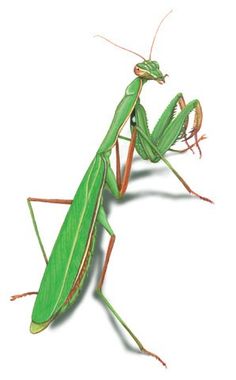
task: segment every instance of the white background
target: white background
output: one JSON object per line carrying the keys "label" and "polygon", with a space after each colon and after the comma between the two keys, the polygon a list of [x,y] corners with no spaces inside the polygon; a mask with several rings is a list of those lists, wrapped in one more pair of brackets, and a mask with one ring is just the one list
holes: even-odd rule
{"label": "white background", "polygon": [[[114,379],[128,378],[143,379],[235,379],[235,342],[236,338],[235,319],[235,178],[235,21],[234,2],[229,0],[221,1],[108,1],[0,1],[0,47],[1,209],[0,300],[1,378],[8,379],[76,378],[85,380],[93,378]],[[102,252],[107,247],[108,235],[99,232],[92,275],[81,302],[66,316],[38,336],[28,333],[34,296],[10,303],[9,295],[37,289],[45,266],[33,231],[25,199],[29,196],[71,198],[108,128],[116,106],[123,95],[125,88],[134,77],[133,66],[137,61],[136,57],[92,36],[99,33],[147,56],[155,28],[162,17],[173,7],[174,11],[162,27],[154,49],[153,58],[158,60],[164,73],[170,74],[166,84],[161,86],[153,82],[145,86],[142,98],[148,109],[152,126],[168,102],[178,92],[183,90],[186,100],[200,98],[204,112],[204,121],[202,130],[209,138],[202,143],[203,157],[200,161],[197,154],[169,155],[170,161],[195,190],[215,200],[214,206],[189,196],[174,176],[160,162],[157,166],[135,159],[133,173],[126,198],[119,203],[106,196],[106,207],[110,222],[118,237],[104,287],[105,294],[147,347],[161,355],[168,365],[167,371],[153,359],[137,353],[133,342],[111,319],[102,305],[94,296],[98,274],[101,269]],[[47,251],[50,251],[66,212],[66,206],[40,205],[35,206],[40,229]]]}

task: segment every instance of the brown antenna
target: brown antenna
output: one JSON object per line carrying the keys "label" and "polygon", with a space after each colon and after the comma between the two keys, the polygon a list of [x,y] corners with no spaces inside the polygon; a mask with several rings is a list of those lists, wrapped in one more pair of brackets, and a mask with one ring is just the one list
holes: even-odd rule
{"label": "brown antenna", "polygon": [[146,59],[141,55],[131,50],[117,44],[105,37],[101,35],[96,35],[93,37],[98,37],[103,39],[115,46],[119,48],[129,52],[136,55],[137,56],[138,56],[144,60]]}
{"label": "brown antenna", "polygon": [[150,50],[149,59],[150,61],[151,59],[151,57],[153,48],[156,38],[158,32],[161,26],[164,21],[170,14],[170,12],[171,14],[173,10],[170,10],[163,18],[160,22],[158,26],[154,35],[154,36]]}

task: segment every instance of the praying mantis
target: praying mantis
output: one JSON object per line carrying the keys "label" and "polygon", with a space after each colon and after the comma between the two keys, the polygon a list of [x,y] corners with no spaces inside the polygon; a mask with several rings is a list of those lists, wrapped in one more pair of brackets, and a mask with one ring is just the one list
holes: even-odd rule
{"label": "praying mantis", "polygon": [[[34,334],[45,330],[53,320],[66,311],[76,300],[80,293],[90,267],[95,245],[97,227],[100,223],[111,237],[108,246],[102,271],[98,283],[96,291],[100,299],[135,341],[141,352],[154,357],[166,367],[166,363],[156,354],[147,350],[110,303],[103,293],[103,285],[116,236],[107,218],[103,205],[103,191],[107,187],[115,198],[119,199],[126,193],[130,175],[134,149],[142,159],[155,163],[162,161],[179,180],[189,193],[207,202],[213,202],[208,198],[204,197],[192,190],[182,177],[174,168],[165,156],[166,152],[173,149],[173,145],[181,139],[187,146],[181,152],[197,147],[201,156],[199,142],[204,139],[204,135],[198,138],[198,134],[202,123],[202,110],[199,100],[194,100],[186,104],[183,96],[180,92],[170,102],[152,131],[149,131],[146,112],[140,101],[140,97],[143,86],[150,81],[164,85],[167,75],[163,74],[157,61],[152,60],[152,53],[158,30],[170,12],[161,20],[157,28],[151,45],[149,57],[147,59],[140,54],[116,44],[102,36],[98,36],[118,47],[140,57],[142,61],[134,66],[135,79],[127,87],[124,95],[117,107],[109,129],[97,151],[78,188],[73,200],[57,199],[27,198],[28,204],[36,235],[46,263],[45,271],[38,291],[25,293],[13,296],[12,300],[31,294],[37,294],[32,314],[32,321],[29,330]],[[48,260],[39,232],[31,202],[44,202],[70,205],[67,213]],[[129,141],[128,152],[123,174],[121,172],[119,145],[119,137]],[[122,129],[130,119],[131,138],[125,138],[121,135]],[[109,158],[114,147],[116,154],[116,174],[112,169]],[[188,128],[188,118],[191,112],[194,112],[193,126],[189,132]],[[180,111],[176,116],[176,110],[179,105]]]}

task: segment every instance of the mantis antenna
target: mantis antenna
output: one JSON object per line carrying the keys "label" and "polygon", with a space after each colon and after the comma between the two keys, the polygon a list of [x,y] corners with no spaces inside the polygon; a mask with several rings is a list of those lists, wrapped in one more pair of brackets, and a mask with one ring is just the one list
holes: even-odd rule
{"label": "mantis antenna", "polygon": [[103,39],[115,46],[119,48],[129,52],[136,55],[137,56],[138,56],[144,60],[146,59],[141,55],[140,54],[133,51],[117,44],[112,41],[109,39],[101,35],[96,35],[93,37],[98,37]]}
{"label": "mantis antenna", "polygon": [[[146,60],[145,57],[134,51],[124,47],[115,43],[109,39],[101,35],[96,35],[93,37],[97,37],[101,38],[115,46],[119,48],[129,52],[137,56],[138,56],[144,60]],[[149,59],[150,61],[151,59],[151,57],[155,41],[156,41],[156,37],[161,26],[164,21],[170,14],[174,10],[170,10],[163,18],[160,22],[158,26],[154,35],[150,50]]]}
{"label": "mantis antenna", "polygon": [[149,59],[150,61],[151,59],[152,51],[154,46],[154,42],[155,44],[157,34],[161,26],[164,21],[170,14],[170,12],[171,14],[173,10],[170,10],[163,18],[160,22],[158,26],[154,35],[150,50]]}

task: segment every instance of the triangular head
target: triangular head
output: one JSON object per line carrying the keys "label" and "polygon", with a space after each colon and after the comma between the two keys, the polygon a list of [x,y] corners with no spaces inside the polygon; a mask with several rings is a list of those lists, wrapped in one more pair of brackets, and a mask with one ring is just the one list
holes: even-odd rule
{"label": "triangular head", "polygon": [[156,61],[148,60],[144,60],[144,61],[135,65],[134,69],[134,73],[139,77],[148,80],[155,80],[160,84],[166,83],[165,82],[165,77],[169,75],[167,74],[163,75],[160,69],[159,63]]}

